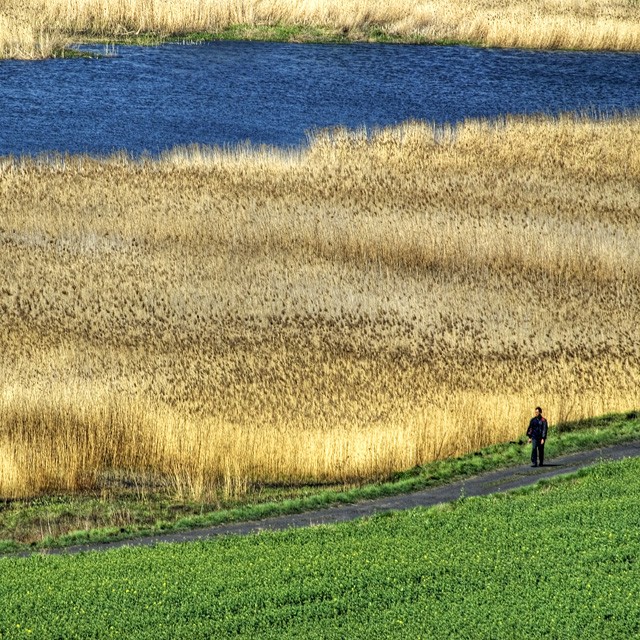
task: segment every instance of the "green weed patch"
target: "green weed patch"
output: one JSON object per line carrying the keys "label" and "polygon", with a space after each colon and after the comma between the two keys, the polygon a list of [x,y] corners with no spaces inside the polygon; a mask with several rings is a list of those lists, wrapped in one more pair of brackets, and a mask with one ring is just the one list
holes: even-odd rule
{"label": "green weed patch", "polygon": [[504,496],[462,500],[443,508],[414,510],[347,524],[238,538],[232,537],[202,543],[124,549],[102,554],[0,560],[0,637],[75,638],[181,638],[242,637],[265,638],[516,638],[637,637],[640,625],[640,459],[599,465],[568,479],[545,483],[541,488]]}

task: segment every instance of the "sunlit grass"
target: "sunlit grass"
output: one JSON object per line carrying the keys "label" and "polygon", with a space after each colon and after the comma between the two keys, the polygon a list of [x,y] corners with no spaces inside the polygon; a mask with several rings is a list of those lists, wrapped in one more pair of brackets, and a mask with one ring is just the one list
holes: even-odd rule
{"label": "sunlit grass", "polygon": [[380,478],[426,461],[469,451],[522,434],[533,407],[541,403],[553,422],[637,407],[640,378],[640,259],[639,118],[603,120],[515,118],[501,124],[471,122],[447,130],[414,123],[372,135],[343,131],[319,135],[305,151],[222,151],[198,148],[177,150],[156,161],[115,157],[0,160],[0,495],[7,497],[96,488],[112,473],[162,486],[175,495],[203,497],[214,491],[240,496],[256,483],[355,482]]}
{"label": "sunlit grass", "polygon": [[[531,454],[525,436],[513,441],[495,444],[459,457],[436,460],[396,474],[386,481],[369,484],[333,485],[312,482],[308,485],[255,484],[246,494],[229,495],[224,486],[216,492],[209,491],[205,501],[168,494],[163,486],[150,484],[147,477],[106,471],[101,478],[101,486],[93,491],[0,501],[0,553],[32,549],[95,543],[180,530],[208,527],[231,522],[257,520],[279,515],[296,513],[365,500],[376,499],[436,486],[500,468],[527,463]],[[556,464],[560,455],[639,440],[640,436],[640,412],[633,411],[560,424],[550,430],[545,455]]]}
{"label": "sunlit grass", "polygon": [[4,0],[0,5],[0,55],[7,57],[34,57],[50,55],[49,41],[57,43],[62,39],[78,40],[106,37],[121,40],[152,34],[156,37],[235,33],[238,37],[305,40],[313,39],[400,40],[416,42],[470,42],[488,46],[537,48],[640,51],[640,9],[636,0],[519,0],[515,2],[500,0],[430,0],[415,2],[404,0],[248,0],[241,2],[228,0],[76,0]]}

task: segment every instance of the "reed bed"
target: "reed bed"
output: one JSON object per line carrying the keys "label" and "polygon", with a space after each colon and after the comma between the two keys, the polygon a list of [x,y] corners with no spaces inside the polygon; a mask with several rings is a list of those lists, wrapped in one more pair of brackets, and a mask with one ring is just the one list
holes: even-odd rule
{"label": "reed bed", "polygon": [[636,0],[474,0],[432,0],[413,2],[401,0],[184,0],[179,3],[169,0],[1,0],[0,5],[0,55],[7,57],[35,57],[47,55],[50,51],[45,42],[98,38],[121,39],[147,33],[162,37],[200,33],[220,33],[231,27],[243,25],[245,36],[251,37],[251,28],[280,26],[322,29],[323,36],[362,40],[388,37],[408,41],[431,42],[469,42],[495,47],[520,47],[546,49],[640,50],[640,6]]}
{"label": "reed bed", "polygon": [[414,123],[375,132],[324,131],[298,151],[241,148],[231,151],[196,147],[175,150],[157,159],[68,157],[0,158],[0,497],[92,490],[128,481],[199,499],[219,490],[234,496],[268,483],[350,483],[387,477],[391,472],[521,436],[535,405],[542,404],[552,422],[640,407],[640,117],[605,120],[582,118],[510,118],[501,122],[470,121],[450,129]]}
{"label": "reed bed", "polygon": [[60,31],[50,28],[34,17],[23,16],[17,17],[9,13],[4,13],[0,2],[0,59],[40,59],[52,57],[71,43]]}

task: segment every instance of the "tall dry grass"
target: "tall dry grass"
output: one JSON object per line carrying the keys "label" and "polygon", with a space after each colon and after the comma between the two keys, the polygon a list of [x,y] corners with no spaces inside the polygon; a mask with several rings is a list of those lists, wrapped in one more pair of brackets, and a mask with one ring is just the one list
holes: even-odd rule
{"label": "tall dry grass", "polygon": [[449,130],[415,123],[375,133],[338,131],[319,135],[305,151],[177,149],[157,161],[76,157],[0,161],[0,496],[19,496],[94,488],[117,479],[153,484],[179,494],[202,496],[218,487],[233,495],[260,483],[347,482],[373,478],[432,459],[461,453],[521,435],[535,405],[542,404],[552,422],[640,406],[640,117],[601,121],[566,117],[513,119],[500,123],[469,122]]}
{"label": "tall dry grass", "polygon": [[488,46],[640,51],[640,6],[636,0],[492,0],[424,0],[416,2],[404,0],[188,0],[177,2],[171,0],[1,0],[0,5],[0,54],[11,57],[44,55],[47,48],[33,43],[46,37],[56,42],[61,38],[121,37],[145,33],[164,35],[179,35],[197,32],[218,32],[235,24],[252,27],[282,25],[323,28],[331,32],[356,39],[368,39],[373,31],[409,40],[434,41],[450,40],[481,43]]}
{"label": "tall dry grass", "polygon": [[28,12],[23,15],[13,11],[14,7],[8,7],[0,2],[0,59],[40,59],[50,57],[70,44],[69,39],[63,35],[61,31],[46,24],[38,17]]}

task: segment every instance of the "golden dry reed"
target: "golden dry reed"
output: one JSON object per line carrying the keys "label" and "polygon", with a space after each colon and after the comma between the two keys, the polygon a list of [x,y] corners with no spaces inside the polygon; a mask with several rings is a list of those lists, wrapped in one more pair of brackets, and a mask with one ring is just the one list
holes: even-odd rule
{"label": "golden dry reed", "polygon": [[228,151],[196,147],[176,150],[159,159],[68,157],[0,160],[0,497],[93,489],[121,480],[163,487],[176,494],[202,497],[219,490],[236,495],[260,483],[357,482],[522,435],[534,406],[542,404],[551,422],[640,407],[640,117],[601,120],[564,118],[510,118],[501,122],[470,121],[450,129],[415,123],[376,132],[326,131],[296,152],[246,148]]}
{"label": "golden dry reed", "polygon": [[39,57],[48,55],[66,39],[76,40],[97,37],[119,38],[147,33],[163,36],[206,32],[215,33],[234,25],[256,27],[281,25],[322,28],[328,35],[335,34],[352,39],[368,39],[373,33],[414,41],[461,41],[479,43],[487,46],[556,49],[621,50],[640,51],[640,3],[636,0],[368,0],[182,0],[178,3],[174,0],[0,0],[0,55],[7,57]]}

